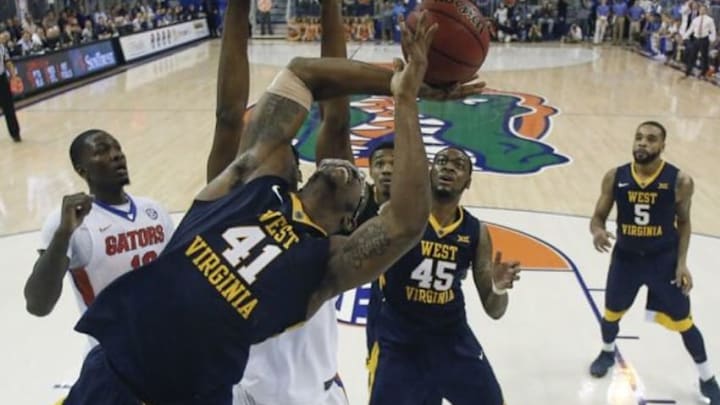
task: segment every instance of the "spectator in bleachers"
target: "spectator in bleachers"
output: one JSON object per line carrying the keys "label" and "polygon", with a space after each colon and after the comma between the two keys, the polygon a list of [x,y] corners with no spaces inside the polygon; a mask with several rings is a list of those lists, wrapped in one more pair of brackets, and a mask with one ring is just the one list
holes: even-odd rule
{"label": "spectator in bleachers", "polygon": [[537,14],[537,22],[541,30],[541,38],[551,38],[554,31],[555,17],[555,9],[550,1],[545,1],[542,7]]}
{"label": "spectator in bleachers", "polygon": [[95,39],[92,21],[88,19],[88,20],[85,21],[85,25],[82,31],[81,36],[81,42],[83,43],[87,43],[91,42]]}
{"label": "spectator in bleachers", "polygon": [[260,20],[261,30],[261,34],[264,35],[268,34],[273,35],[272,23],[271,20],[272,0],[258,0],[257,6]]}
{"label": "spectator in bleachers", "polygon": [[641,45],[648,55],[655,57],[660,54],[659,47],[659,33],[661,29],[661,22],[658,15],[652,14],[648,14],[646,18],[646,23],[640,36]]}
{"label": "spectator in bleachers", "polygon": [[291,17],[288,22],[287,33],[287,39],[291,41],[299,41],[303,39],[304,33],[304,28],[305,30],[303,19],[302,17]]}
{"label": "spectator in bleachers", "polygon": [[567,33],[563,38],[563,42],[570,43],[580,43],[583,39],[583,33],[581,28],[578,24],[574,23],[570,27]]}
{"label": "spectator in bleachers", "polygon": [[624,37],[626,20],[627,12],[628,12],[627,3],[623,0],[615,0],[612,8],[613,14],[613,28],[612,32],[613,42],[614,45],[620,45],[624,41]]}
{"label": "spectator in bleachers", "polygon": [[598,5],[596,10],[597,18],[595,24],[594,44],[599,44],[604,41],[605,33],[609,22],[610,8],[607,4],[607,0],[600,0],[600,4]]}
{"label": "spectator in bleachers", "polygon": [[[642,25],[643,20],[647,20],[646,15],[646,11],[640,5],[637,0],[634,5],[630,8],[628,12],[630,21],[629,28],[628,42],[632,43],[639,40],[639,35],[642,29]],[[652,15],[648,12],[648,16]]]}
{"label": "spectator in bleachers", "polygon": [[382,41],[388,43],[392,43],[393,35],[393,6],[391,0],[377,0],[380,5],[381,24],[381,29]]}

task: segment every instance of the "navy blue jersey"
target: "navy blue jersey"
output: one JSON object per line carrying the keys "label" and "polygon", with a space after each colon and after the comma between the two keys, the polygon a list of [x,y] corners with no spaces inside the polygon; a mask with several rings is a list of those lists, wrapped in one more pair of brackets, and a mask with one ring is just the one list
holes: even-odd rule
{"label": "navy blue jersey", "polygon": [[663,162],[657,173],[643,184],[634,172],[632,164],[627,164],[617,168],[615,177],[614,190],[614,196],[617,206],[617,246],[622,249],[642,252],[657,251],[677,243],[678,235],[675,224],[676,216],[676,202],[675,189],[679,169],[669,163]]}
{"label": "navy blue jersey", "polygon": [[212,202],[195,202],[161,255],[153,262],[125,275],[104,289],[76,326],[77,330],[94,336],[104,349],[111,366],[140,398],[150,403],[173,401],[201,395],[238,382],[242,377],[250,345],[261,341],[305,319],[309,298],[324,276],[329,254],[329,241],[323,231],[312,223],[304,213],[299,199],[290,192],[286,180],[269,176],[259,178]]}
{"label": "navy blue jersey", "polygon": [[468,212],[459,208],[457,220],[449,226],[442,228],[432,216],[421,241],[389,269],[379,280],[383,300],[379,328],[386,329],[386,325],[393,324],[399,333],[409,338],[418,332],[434,330],[439,331],[450,325],[465,325],[465,306],[461,283],[475,258],[479,237],[479,221]]}

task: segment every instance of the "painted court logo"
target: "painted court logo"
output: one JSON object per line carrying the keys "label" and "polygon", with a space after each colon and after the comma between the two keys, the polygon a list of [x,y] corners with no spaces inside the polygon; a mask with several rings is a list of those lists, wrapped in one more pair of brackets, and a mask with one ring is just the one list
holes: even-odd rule
{"label": "painted court logo", "polygon": [[[495,249],[502,252],[504,261],[518,260],[522,265],[523,271],[573,271],[575,267],[574,263],[564,254],[552,245],[536,237],[515,229],[496,224],[486,223]],[[339,322],[356,325],[366,325],[367,310],[370,294],[370,284],[347,291],[338,298],[336,302],[337,315]]]}
{"label": "painted court logo", "polygon": [[[492,90],[488,90],[481,95],[463,100],[450,102],[438,102],[423,100],[419,102],[420,120],[422,132],[429,158],[443,148],[450,145],[462,148],[468,152],[473,159],[475,170],[512,175],[522,175],[536,173],[547,167],[569,163],[570,159],[542,140],[551,130],[553,117],[558,113],[557,109],[548,105],[542,97],[529,94]],[[369,154],[375,145],[394,135],[393,111],[394,107],[392,97],[376,96],[354,96],[351,102],[351,138],[357,165],[367,167]],[[319,110],[315,104],[298,134],[296,145],[303,160],[315,162],[315,148],[321,120]]]}

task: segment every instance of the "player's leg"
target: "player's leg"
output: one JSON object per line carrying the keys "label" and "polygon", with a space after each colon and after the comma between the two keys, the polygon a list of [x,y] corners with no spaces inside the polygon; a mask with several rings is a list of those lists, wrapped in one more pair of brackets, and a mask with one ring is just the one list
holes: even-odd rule
{"label": "player's leg", "polygon": [[603,344],[601,352],[592,363],[590,367],[591,376],[602,377],[607,374],[608,369],[614,365],[615,359],[615,340],[619,332],[619,323],[622,317],[632,304],[642,283],[641,278],[635,268],[639,265],[637,257],[630,253],[624,252],[616,248],[613,252],[606,284],[605,299],[605,311],[601,323],[601,329]]}
{"label": "player's leg", "polygon": [[503,405],[502,391],[488,358],[482,347],[468,325],[465,325],[465,329],[452,340],[442,345],[433,358],[434,377],[437,381],[438,392],[435,404],[440,404],[443,397],[455,405]]}
{"label": "player's leg", "polygon": [[648,282],[647,312],[648,319],[656,322],[670,330],[680,333],[685,347],[695,363],[698,370],[700,387],[702,394],[711,400],[711,405],[720,405],[720,388],[709,364],[702,334],[694,322],[691,313],[691,307],[690,298],[682,293],[681,289],[672,283],[675,279],[675,271],[677,263],[677,251],[665,251],[652,258],[647,271],[653,275]]}
{"label": "player's leg", "polygon": [[428,385],[424,379],[425,371],[428,367],[424,363],[424,353],[411,347],[379,341],[374,345],[368,366],[370,373],[370,405],[417,405],[423,403],[430,391]]}
{"label": "player's leg", "polygon": [[96,346],[87,355],[84,362],[78,379],[71,389],[66,399],[64,400],[63,405],[95,405],[99,404],[108,405],[141,405],[141,401],[137,400],[126,385],[122,383],[116,375],[111,369],[107,362],[105,355],[100,346]]}

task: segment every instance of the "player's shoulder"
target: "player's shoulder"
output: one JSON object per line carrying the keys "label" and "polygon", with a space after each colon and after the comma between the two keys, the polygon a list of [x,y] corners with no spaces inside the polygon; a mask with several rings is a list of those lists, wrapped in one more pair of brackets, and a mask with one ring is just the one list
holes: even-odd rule
{"label": "player's shoulder", "polygon": [[153,199],[149,197],[143,196],[139,196],[129,195],[130,197],[138,207],[143,206],[148,206],[152,207],[159,208],[165,211],[164,205]]}

